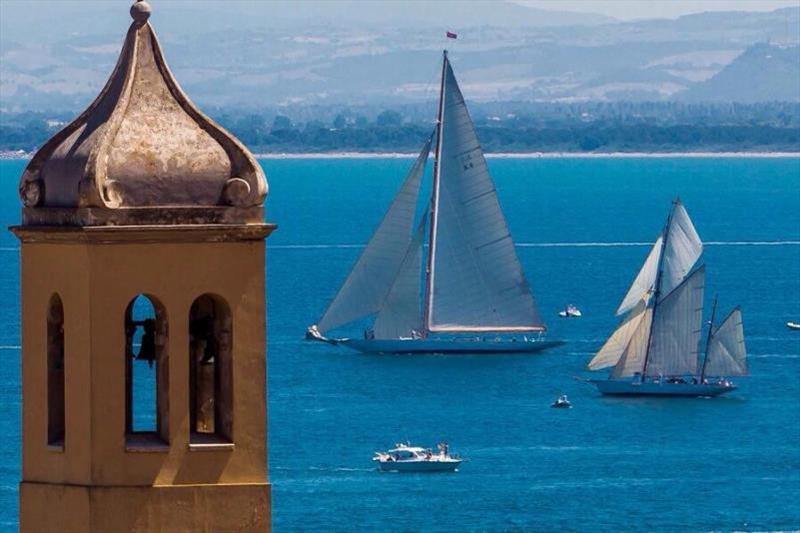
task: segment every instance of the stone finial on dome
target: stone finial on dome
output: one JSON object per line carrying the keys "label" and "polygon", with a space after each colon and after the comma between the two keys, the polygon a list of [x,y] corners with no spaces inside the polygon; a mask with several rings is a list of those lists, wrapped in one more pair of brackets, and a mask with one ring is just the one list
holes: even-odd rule
{"label": "stone finial on dome", "polygon": [[147,2],[138,0],[130,8],[132,23],[128,31],[116,67],[99,95],[83,113],[41,147],[29,163],[20,180],[19,193],[26,208],[23,212],[23,224],[64,224],[77,225],[187,222],[261,222],[262,203],[267,193],[267,183],[263,171],[250,152],[234,137],[196,108],[182,90],[167,66],[154,31],[148,21],[152,10]]}
{"label": "stone finial on dome", "polygon": [[130,13],[135,22],[142,24],[146,22],[149,18],[151,13],[151,9],[149,4],[144,0],[136,0],[132,5],[130,9]]}

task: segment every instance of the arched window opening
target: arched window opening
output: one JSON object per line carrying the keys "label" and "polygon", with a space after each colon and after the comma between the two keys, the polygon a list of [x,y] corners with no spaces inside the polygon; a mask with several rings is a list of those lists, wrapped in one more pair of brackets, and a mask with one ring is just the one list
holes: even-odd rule
{"label": "arched window opening", "polygon": [[47,415],[48,422],[47,429],[47,441],[50,446],[63,446],[65,437],[65,355],[64,332],[64,313],[62,301],[58,294],[53,294],[50,300],[47,315]]}
{"label": "arched window opening", "polygon": [[130,439],[137,436],[152,436],[168,443],[168,365],[167,342],[167,323],[165,310],[158,300],[150,296],[139,294],[129,304],[125,313],[125,358],[126,380],[126,433]]}
{"label": "arched window opening", "polygon": [[190,442],[196,443],[215,442],[233,442],[232,379],[232,319],[229,306],[223,299],[214,295],[206,294],[197,298],[191,306],[189,319],[190,355],[190,409],[191,413]]}

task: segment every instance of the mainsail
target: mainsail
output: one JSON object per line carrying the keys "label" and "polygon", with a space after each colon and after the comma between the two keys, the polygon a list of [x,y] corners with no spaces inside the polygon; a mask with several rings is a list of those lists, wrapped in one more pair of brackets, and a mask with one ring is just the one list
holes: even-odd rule
{"label": "mainsail", "polygon": [[698,367],[698,349],[702,326],[702,316],[705,269],[704,264],[689,276],[660,302],[654,316],[646,372],[648,376],[697,374]]}
{"label": "mainsail", "polygon": [[544,329],[529,286],[519,261],[481,148],[462,95],[446,55],[443,67],[437,158],[434,180],[430,258],[430,270],[426,295],[426,329],[436,332],[477,331],[540,331]]}
{"label": "mainsail", "polygon": [[726,318],[717,329],[712,332],[707,351],[704,373],[710,376],[743,376],[748,375],[741,310],[737,307]]}
{"label": "mainsail", "polygon": [[332,329],[377,312],[393,285],[406,255],[411,237],[421,181],[432,143],[432,137],[425,144],[380,224],[377,228],[341,287],[318,323],[318,329],[323,334]]}

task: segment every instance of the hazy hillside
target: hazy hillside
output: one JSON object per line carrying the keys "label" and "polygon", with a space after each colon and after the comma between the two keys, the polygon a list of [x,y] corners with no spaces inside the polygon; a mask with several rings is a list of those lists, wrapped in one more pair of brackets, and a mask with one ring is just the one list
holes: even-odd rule
{"label": "hazy hillside", "polygon": [[748,49],[712,78],[691,88],[680,97],[689,101],[706,101],[710,100],[747,102],[770,101],[790,101],[800,99],[800,46],[774,46],[759,44]]}
{"label": "hazy hillside", "polygon": [[[193,99],[203,106],[259,109],[274,106],[332,106],[351,105],[398,106],[434,100],[442,47],[447,46],[466,96],[473,101],[538,101],[542,102],[712,100],[755,102],[778,98],[798,101],[796,63],[778,68],[769,53],[746,53],[734,64],[734,60],[756,44],[768,41],[795,46],[800,42],[800,7],[764,13],[740,12],[695,14],[672,20],[618,22],[599,15],[542,11],[511,3],[456,0],[426,4],[425,9],[412,9],[416,3],[390,2],[201,2],[188,9],[186,1],[160,0],[154,6],[153,24],[160,36],[169,64]],[[87,2],[79,11],[71,1],[14,2],[0,1],[0,111],[81,109],[97,93],[113,67],[129,18],[118,2]],[[457,42],[443,38],[446,28],[460,33]]]}

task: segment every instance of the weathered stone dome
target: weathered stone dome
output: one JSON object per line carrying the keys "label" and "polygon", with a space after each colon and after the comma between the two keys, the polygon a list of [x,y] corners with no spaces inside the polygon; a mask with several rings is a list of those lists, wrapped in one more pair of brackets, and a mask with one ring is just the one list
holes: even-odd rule
{"label": "weathered stone dome", "polygon": [[24,205],[23,224],[81,225],[246,222],[262,222],[262,203],[267,193],[267,183],[262,169],[249,151],[234,137],[196,108],[180,87],[167,66],[154,31],[148,21],[151,11],[148,3],[140,0],[131,6],[132,23],[128,31],[116,67],[100,94],[82,114],[42,146],[29,163],[20,180],[19,191]]}

